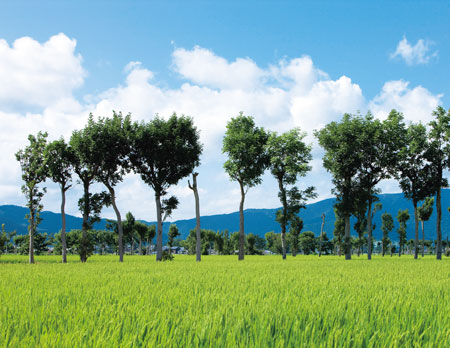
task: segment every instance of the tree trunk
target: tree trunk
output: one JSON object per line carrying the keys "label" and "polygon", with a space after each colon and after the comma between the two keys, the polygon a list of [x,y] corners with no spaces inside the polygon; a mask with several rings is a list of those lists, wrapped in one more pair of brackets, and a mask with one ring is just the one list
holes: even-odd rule
{"label": "tree trunk", "polygon": [[244,208],[245,194],[243,184],[242,182],[239,182],[240,186],[241,195],[241,199],[239,209],[240,217],[239,246],[239,253],[238,260],[244,260],[244,255],[245,249],[244,251],[245,242],[244,221],[244,211],[243,213]]}
{"label": "tree trunk", "polygon": [[142,239],[143,238],[139,237],[139,255],[142,255]]}
{"label": "tree trunk", "polygon": [[319,257],[321,257],[322,247],[322,240],[323,230],[325,222],[325,215],[323,212],[322,216],[322,220],[321,229],[319,240]]}
{"label": "tree trunk", "polygon": [[198,173],[193,173],[193,182],[192,187],[188,181],[189,189],[193,190],[195,199],[196,224],[196,261],[199,262],[201,261],[201,237],[200,216],[200,211],[199,198],[197,186],[197,179]]}
{"label": "tree trunk", "polygon": [[67,254],[66,233],[66,227],[65,206],[65,195],[66,189],[63,184],[61,187],[62,202],[61,203],[61,215],[62,223],[61,234],[62,254],[62,263],[67,263]]}
{"label": "tree trunk", "polygon": [[156,246],[157,252],[156,257],[156,261],[162,261],[162,213],[160,196],[157,192],[157,194],[155,194],[155,198],[157,211],[157,242]]}
{"label": "tree trunk", "polygon": [[440,187],[437,191],[436,198],[436,207],[437,213],[436,230],[437,234],[436,249],[436,259],[441,261],[442,257],[442,253],[441,246],[442,242],[441,225],[441,218],[442,214],[441,207],[441,191]]}
{"label": "tree trunk", "polygon": [[414,259],[418,259],[419,247],[419,224],[417,209],[417,202],[415,201],[413,201],[414,210],[415,226],[415,232],[414,251]]}
{"label": "tree trunk", "polygon": [[147,250],[146,254],[149,255],[150,255],[151,247],[150,239],[148,237],[147,239]]}
{"label": "tree trunk", "polygon": [[285,260],[286,258],[286,236],[287,204],[286,190],[283,186],[282,178],[278,178],[279,189],[280,191],[282,204],[283,214],[281,222],[281,233],[282,255],[282,259]]}
{"label": "tree trunk", "polygon": [[422,257],[424,257],[424,249],[425,245],[424,244],[425,240],[424,227],[424,222],[425,221],[421,220],[422,234]]}
{"label": "tree trunk", "polygon": [[372,234],[372,201],[373,200],[369,199],[368,204],[367,227],[368,233],[368,260],[371,260],[372,258],[372,239],[373,241]]}
{"label": "tree trunk", "polygon": [[83,263],[87,261],[87,236],[88,224],[90,199],[89,198],[89,188],[90,184],[88,179],[84,179],[83,181],[84,191],[84,204],[83,213],[82,232],[82,236],[80,258],[81,262]]}
{"label": "tree trunk", "polygon": [[123,227],[121,217],[121,215],[116,205],[115,192],[114,188],[108,183],[104,182],[105,185],[108,189],[111,196],[111,203],[115,212],[117,219],[118,233],[119,233],[118,237],[119,249],[119,261],[123,263],[123,256],[124,252],[123,247]]}
{"label": "tree trunk", "polygon": [[345,255],[345,259],[347,260],[351,260],[351,248],[350,229],[350,216],[348,215],[346,215],[344,219],[345,221],[345,234],[344,241]]}
{"label": "tree trunk", "polygon": [[[32,193],[30,193],[30,204],[29,231],[29,261],[30,265],[35,263],[34,256],[34,240],[35,226],[34,228],[35,222],[35,211],[33,203],[32,205],[33,198]],[[33,192],[34,188],[33,189],[29,192]]]}

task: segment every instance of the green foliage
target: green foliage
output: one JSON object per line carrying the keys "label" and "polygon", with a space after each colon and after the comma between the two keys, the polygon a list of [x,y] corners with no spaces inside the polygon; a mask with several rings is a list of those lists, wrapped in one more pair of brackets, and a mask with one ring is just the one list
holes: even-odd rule
{"label": "green foliage", "polygon": [[397,232],[399,236],[399,247],[400,245],[399,256],[400,256],[403,250],[406,243],[406,223],[409,219],[410,217],[408,209],[404,209],[406,210],[399,210],[397,216],[397,220],[399,223],[399,227],[397,230]]}
{"label": "green foliage", "polygon": [[[47,253],[49,245],[51,244],[47,237],[47,233],[40,233],[36,232],[33,239],[34,251],[35,255],[41,255]],[[18,253],[22,255],[29,254],[29,237],[26,235],[19,235],[14,237],[14,242],[17,248]]]}
{"label": "green foliage", "polygon": [[299,217],[297,215],[293,215],[295,216],[291,219],[289,233],[287,239],[291,247],[291,251],[293,256],[297,256],[296,255],[299,250],[299,236],[303,227],[303,220]]}
{"label": "green foliage", "polygon": [[4,252],[5,252],[7,248],[7,244],[9,240],[8,239],[7,234],[5,230],[5,224],[2,224],[1,226],[0,239],[0,255]]}
{"label": "green foliage", "polygon": [[282,254],[281,238],[281,234],[272,231],[266,233],[265,236],[267,248],[273,253],[280,254]]}
{"label": "green foliage", "polygon": [[199,141],[199,133],[197,129],[193,124],[192,118],[183,115],[179,117],[174,113],[167,121],[157,115],[154,119],[147,123],[135,123],[133,127],[132,144],[130,158],[132,164],[135,171],[141,175],[142,180],[153,188],[158,195],[163,196],[167,193],[168,186],[177,184],[179,180],[191,174],[194,168],[198,166],[200,162],[199,157],[202,151],[202,146]]}
{"label": "green foliage", "polygon": [[[47,133],[38,132],[37,136],[29,135],[28,138],[30,144],[26,147],[15,154],[17,160],[20,164],[22,172],[22,180],[25,182],[21,189],[27,200],[26,206],[29,208],[29,214],[24,218],[28,219],[29,225],[28,229],[29,231],[30,246],[36,232],[37,227],[41,221],[40,214],[43,208],[41,201],[46,189],[40,189],[38,185],[46,180],[47,170],[45,163],[44,154],[47,143]],[[34,263],[33,247],[29,252],[29,262]]]}
{"label": "green foliage", "polygon": [[391,241],[389,237],[389,233],[394,229],[394,221],[392,215],[386,212],[384,213],[383,213],[381,217],[382,221],[381,229],[383,233],[382,242],[382,255],[384,256],[387,251]]}
{"label": "green foliage", "polygon": [[168,239],[168,246],[171,247],[173,246],[174,241],[180,234],[178,227],[174,224],[172,224],[169,226]]}
{"label": "green foliage", "polygon": [[282,209],[277,211],[276,215],[276,219],[280,224],[282,232],[281,236],[282,240],[283,258],[286,257],[287,246],[284,239],[288,222],[303,208],[305,208],[307,199],[316,198],[315,190],[312,186],[303,191],[299,190],[295,185],[299,177],[304,177],[311,168],[308,163],[312,160],[311,147],[302,142],[307,133],[303,133],[297,128],[280,135],[276,133],[271,133],[267,142],[267,153],[269,157],[270,169],[272,174],[278,182],[279,190],[278,196],[282,205]]}
{"label": "green foliage", "polygon": [[200,156],[202,149],[199,139],[199,133],[193,123],[192,118],[184,116],[178,117],[175,113],[166,121],[158,115],[148,123],[134,123],[131,139],[131,145],[130,162],[135,172],[139,174],[144,182],[153,188],[155,195],[157,214],[157,260],[161,260],[162,254],[162,223],[178,205],[178,200],[174,197],[160,201],[167,193],[169,187],[176,184],[183,178],[191,174],[200,163]]}
{"label": "green foliage", "polygon": [[71,184],[74,159],[74,154],[71,148],[65,142],[63,138],[51,142],[46,146],[43,156],[44,154],[45,163],[47,171],[47,176],[52,179],[52,181],[59,184],[61,189],[65,191],[71,187]]}
{"label": "green foliage", "polygon": [[245,187],[252,187],[261,183],[261,177],[267,165],[267,157],[265,151],[265,147],[268,136],[264,129],[256,126],[251,116],[244,116],[242,112],[236,117],[231,119],[227,124],[227,129],[223,141],[222,152],[227,154],[228,158],[224,165],[225,170],[233,181],[237,181]]}
{"label": "green foliage", "polygon": [[428,221],[433,211],[434,197],[426,197],[424,203],[420,206],[418,207],[417,211],[419,219],[419,220],[424,221]]}
{"label": "green foliage", "polygon": [[305,255],[308,255],[314,253],[316,249],[316,239],[314,233],[310,231],[304,231],[306,232],[301,233],[299,237],[299,246]]}

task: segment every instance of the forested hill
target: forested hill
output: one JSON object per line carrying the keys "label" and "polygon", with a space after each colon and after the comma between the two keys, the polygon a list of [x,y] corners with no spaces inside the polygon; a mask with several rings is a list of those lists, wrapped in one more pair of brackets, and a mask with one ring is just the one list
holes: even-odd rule
{"label": "forested hill", "polygon": [[[304,221],[304,231],[312,231],[317,235],[319,235],[322,221],[321,216],[325,212],[326,218],[324,230],[331,239],[335,222],[333,210],[334,199],[326,199],[306,206],[307,208],[301,211],[300,215]],[[414,220],[412,203],[404,198],[402,193],[395,194],[382,194],[378,196],[383,206],[382,210],[376,213],[374,220],[376,227],[373,234],[376,239],[381,239],[381,214],[387,211],[395,218],[399,209],[409,209],[411,217],[407,227],[407,239],[414,238]],[[245,214],[245,232],[258,234],[263,237],[265,233],[271,231],[280,232],[280,228],[275,219],[275,213],[277,209],[246,209]],[[2,205],[0,209],[0,224],[5,223],[7,231],[15,230],[20,234],[27,234],[27,222],[24,217],[27,212],[27,208],[11,205]],[[202,228],[216,230],[214,231],[227,229],[231,232],[239,230],[239,212],[228,214],[202,216],[201,221]],[[39,226],[39,231],[52,234],[59,231],[61,224],[61,218],[59,213],[44,211],[41,216],[43,220]],[[442,225],[443,239],[450,237],[450,213],[446,210],[450,205],[450,189],[443,190],[442,197],[443,220]],[[190,229],[195,228],[195,217],[194,219],[174,221],[180,229],[182,239],[186,237]],[[425,231],[426,239],[435,239],[435,231],[436,215],[434,211],[429,221],[425,223]],[[67,230],[81,228],[82,219],[78,217],[67,215]],[[95,228],[104,229],[107,221],[103,220],[96,224]],[[396,228],[398,226],[396,222],[395,228],[390,236],[392,240],[397,240]],[[170,222],[166,222],[163,228],[167,232]],[[152,225],[156,222],[146,222]]]}

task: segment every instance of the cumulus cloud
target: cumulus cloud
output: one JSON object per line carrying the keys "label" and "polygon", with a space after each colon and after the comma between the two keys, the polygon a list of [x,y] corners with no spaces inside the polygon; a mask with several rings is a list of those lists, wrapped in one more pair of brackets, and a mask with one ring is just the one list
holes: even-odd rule
{"label": "cumulus cloud", "polygon": [[8,104],[45,107],[62,99],[71,97],[73,90],[82,85],[86,74],[83,68],[81,55],[75,54],[76,40],[68,38],[64,33],[52,36],[49,40],[42,44],[29,37],[23,37],[14,41],[11,46],[4,40],[0,40],[0,105],[4,107]]}
{"label": "cumulus cloud", "polygon": [[[221,145],[227,121],[241,111],[254,117],[257,124],[280,133],[296,126],[309,133],[308,142],[313,142],[312,131],[333,120],[338,120],[343,113],[370,108],[377,117],[384,118],[392,107],[399,109],[408,118],[414,120],[429,116],[432,109],[440,103],[441,96],[433,94],[422,86],[411,87],[405,81],[391,81],[386,83],[378,95],[371,101],[367,102],[359,85],[345,75],[334,79],[314,65],[312,58],[308,56],[284,59],[266,67],[259,66],[249,58],[240,58],[230,61],[207,49],[196,46],[192,49],[175,48],[172,57],[172,67],[180,76],[180,87],[167,88],[155,78],[155,74],[142,63],[133,61],[125,66],[126,79],[103,92],[78,101],[73,95],[73,91],[82,84],[86,73],[83,68],[81,55],[75,51],[76,41],[60,34],[41,44],[28,37],[16,40],[11,47],[4,41],[0,41],[1,50],[9,55],[7,60],[0,53],[0,78],[13,82],[12,91],[0,86],[0,125],[3,131],[2,147],[3,155],[0,159],[0,204],[25,204],[20,192],[20,169],[13,156],[16,151],[26,145],[28,134],[43,130],[48,131],[52,140],[62,135],[67,140],[73,130],[83,128],[90,111],[97,116],[109,116],[112,110],[131,112],[136,120],[151,120],[157,112],[164,118],[175,112],[192,116],[199,130],[204,149],[198,180],[201,191],[202,214],[229,213],[238,209],[239,195],[237,184],[229,180],[223,169],[224,156],[221,152]],[[137,175],[129,174],[117,188],[118,206],[124,211],[132,211],[137,218],[152,220],[156,219],[153,192]],[[246,207],[279,207],[276,181],[266,173],[263,185],[250,190],[246,199]],[[302,179],[301,185],[316,185],[321,199],[330,196],[331,180],[321,165],[321,149],[314,145],[313,173]],[[180,208],[173,213],[173,219],[194,217],[192,192],[187,188],[186,178],[169,191],[180,198]],[[58,211],[59,197],[57,187],[48,182],[49,191],[44,200],[46,209]],[[81,195],[81,188],[77,185],[68,195],[68,213],[77,214],[76,201]],[[59,54],[58,65],[52,65],[53,54]],[[11,62],[13,54],[20,52],[21,59]],[[8,110],[5,105],[17,104],[16,110]],[[21,42],[25,42],[30,48],[24,53]],[[106,210],[104,215],[114,217],[112,210]],[[43,62],[36,66],[32,62]],[[101,184],[94,188],[101,190]],[[35,111],[36,105],[42,109]],[[14,81],[21,74],[22,78]],[[28,97],[19,98],[21,94]]]}
{"label": "cumulus cloud", "polygon": [[397,57],[401,58],[407,63],[405,64],[410,65],[428,64],[432,58],[437,57],[438,53],[437,51],[431,51],[431,42],[427,40],[421,39],[418,40],[415,45],[412,46],[408,41],[406,37],[403,37],[399,42],[397,46],[396,51],[390,55],[391,60]]}
{"label": "cumulus cloud", "polygon": [[432,118],[431,111],[441,104],[442,94],[434,95],[425,88],[421,86],[417,86],[413,88],[409,88],[409,82],[400,80],[398,81],[389,81],[384,84],[380,92],[369,104],[369,108],[376,117],[381,119],[385,119],[391,110],[395,109],[403,113],[406,119],[415,122],[421,121],[425,123],[429,122]]}

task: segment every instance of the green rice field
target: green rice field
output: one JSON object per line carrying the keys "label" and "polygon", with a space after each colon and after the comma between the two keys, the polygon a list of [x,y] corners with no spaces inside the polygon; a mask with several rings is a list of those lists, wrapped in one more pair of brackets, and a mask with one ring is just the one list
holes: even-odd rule
{"label": "green rice field", "polygon": [[78,256],[69,256],[69,264],[61,264],[59,256],[37,256],[35,265],[28,265],[26,256],[2,255],[0,259],[0,347],[450,347],[450,257],[438,262],[432,255],[415,261],[409,254],[401,257],[375,257],[370,263],[364,256],[348,261],[336,256],[299,256],[282,261],[280,256],[247,256],[243,262],[237,262],[237,256],[204,256],[201,263],[195,263],[195,256],[176,255],[173,262],[156,263],[154,256],[126,256],[123,264],[118,263],[118,256],[92,256],[86,264],[78,263]]}

